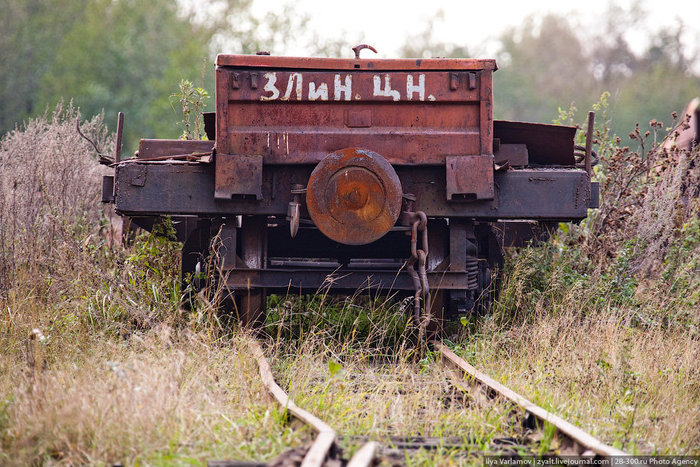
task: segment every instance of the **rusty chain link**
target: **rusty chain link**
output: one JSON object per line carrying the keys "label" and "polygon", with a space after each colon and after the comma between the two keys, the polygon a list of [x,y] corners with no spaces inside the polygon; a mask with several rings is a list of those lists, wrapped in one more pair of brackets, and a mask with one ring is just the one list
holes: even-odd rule
{"label": "rusty chain link", "polygon": [[[423,211],[418,211],[411,214],[412,218],[411,223],[411,256],[407,264],[407,269],[412,278],[415,290],[414,299],[414,320],[419,326],[421,341],[424,337],[430,320],[431,300],[426,267],[427,257],[429,253],[428,242],[427,217]],[[418,248],[418,233],[421,232],[421,249]],[[424,314],[423,320],[421,319],[421,300],[423,304]],[[415,268],[416,263],[418,263],[418,272]]]}

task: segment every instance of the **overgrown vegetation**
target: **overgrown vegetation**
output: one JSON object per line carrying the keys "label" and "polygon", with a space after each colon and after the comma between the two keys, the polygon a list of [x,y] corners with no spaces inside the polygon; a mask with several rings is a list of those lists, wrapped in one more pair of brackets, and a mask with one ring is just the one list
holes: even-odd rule
{"label": "overgrown vegetation", "polygon": [[[252,361],[248,358],[244,335],[222,334],[211,307],[204,304],[190,312],[179,308],[181,293],[178,277],[179,245],[162,235],[139,234],[127,248],[120,245],[99,203],[100,168],[90,145],[78,136],[74,126],[79,114],[71,105],[60,105],[53,114],[28,122],[26,127],[7,134],[0,144],[0,220],[3,226],[0,238],[0,314],[0,465],[110,465],[114,463],[168,465],[201,461],[208,458],[271,458],[287,446],[305,441],[309,434],[287,425],[283,411],[270,408]],[[114,143],[106,133],[100,116],[81,123],[82,130],[104,148]]]}
{"label": "overgrown vegetation", "polygon": [[[201,298],[190,311],[180,308],[177,244],[162,236],[142,234],[126,247],[115,241],[106,215],[98,203],[100,169],[90,146],[75,133],[76,109],[65,105],[5,136],[0,143],[0,356],[0,464],[147,464],[198,463],[217,458],[269,460],[287,448],[308,442],[311,434],[290,424],[284,411],[269,403],[245,344],[247,336],[217,318],[212,304]],[[509,252],[503,289],[491,315],[469,320],[454,345],[467,359],[536,402],[594,433],[605,441],[636,453],[697,454],[700,443],[699,301],[700,279],[700,152],[659,148],[664,133],[658,124],[633,130],[635,145],[626,148],[607,130],[605,100],[599,103],[598,147],[602,159],[595,172],[602,184],[601,207],[580,225],[563,225],[549,242],[539,247]],[[300,405],[320,415],[346,436],[365,434],[381,439],[390,435],[459,438],[480,450],[497,449],[493,442],[503,436],[527,437],[508,408],[486,405],[446,386],[429,353],[420,360],[404,303],[383,291],[368,297],[333,298],[323,289],[312,298],[272,297],[266,328],[278,378]],[[482,463],[480,459],[445,450],[405,458],[409,465]],[[84,131],[106,152],[114,143],[98,117],[80,123]],[[533,450],[557,449],[553,439],[528,440]]]}
{"label": "overgrown vegetation", "polygon": [[697,454],[700,438],[700,377],[697,366],[700,350],[700,149],[681,150],[668,143],[662,147],[665,131],[653,120],[648,131],[637,126],[629,135],[635,146],[621,146],[619,138],[609,134],[604,122],[595,132],[601,148],[601,162],[594,172],[601,183],[601,206],[580,225],[563,225],[549,242],[539,247],[510,252],[504,287],[491,315],[471,324],[472,335],[462,344],[464,353],[514,388],[532,396],[535,401],[562,414],[614,444],[635,453]]}

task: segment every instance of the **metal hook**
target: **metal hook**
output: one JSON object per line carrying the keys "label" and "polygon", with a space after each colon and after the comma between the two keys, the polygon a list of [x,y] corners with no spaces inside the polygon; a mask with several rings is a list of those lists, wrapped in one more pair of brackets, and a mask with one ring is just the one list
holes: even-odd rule
{"label": "metal hook", "polygon": [[359,59],[361,50],[366,49],[368,49],[375,53],[378,53],[376,49],[370,45],[366,44],[361,44],[352,48],[355,54],[355,59]]}

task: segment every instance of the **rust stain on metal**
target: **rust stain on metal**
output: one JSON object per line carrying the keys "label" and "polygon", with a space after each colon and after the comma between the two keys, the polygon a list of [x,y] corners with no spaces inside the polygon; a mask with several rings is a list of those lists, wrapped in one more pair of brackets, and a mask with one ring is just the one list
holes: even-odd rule
{"label": "rust stain on metal", "polygon": [[494,159],[492,155],[480,155],[478,156],[452,156],[446,158],[446,191],[447,199],[453,201],[461,200],[466,201],[494,199]]}
{"label": "rust stain on metal", "polygon": [[215,187],[215,198],[220,199],[230,199],[234,196],[252,196],[256,199],[262,199],[262,156],[250,155],[238,155],[218,154],[216,162]]}
{"label": "rust stain on metal", "polygon": [[[491,230],[494,220],[530,220],[547,224],[584,218],[592,199],[589,174],[575,167],[574,128],[493,120],[493,60],[451,59],[359,59],[363,46],[357,46],[354,59],[221,55],[216,60],[216,113],[205,114],[205,128],[209,141],[142,141],[136,163],[123,161],[115,167],[114,190],[105,180],[105,200],[114,193],[116,210],[148,226],[160,215],[179,217],[178,238],[191,239],[190,217],[197,216],[199,236],[189,250],[203,255],[218,227],[244,215],[230,240],[227,283],[235,295],[244,323],[255,323],[264,307],[264,294],[290,289],[315,290],[330,278],[336,291],[378,285],[414,293],[414,315],[423,325],[433,302],[438,316],[444,308],[465,313],[487,287],[488,277],[500,261],[499,240]],[[515,229],[505,226],[502,238]]]}
{"label": "rust stain on metal", "polygon": [[138,168],[133,174],[130,181],[131,185],[141,187],[145,186],[147,178],[148,171],[147,167],[143,166],[138,166]]}
{"label": "rust stain on metal", "polygon": [[[444,164],[445,156],[491,154],[493,128],[491,78],[493,64],[487,60],[416,60],[377,61],[382,67],[372,68],[369,60],[331,59],[311,59],[280,57],[220,56],[217,72],[217,154],[263,154],[265,164],[316,164],[328,154],[346,147],[372,148],[394,165]],[[240,83],[238,87],[230,86],[233,81]],[[284,145],[278,138],[285,134]],[[385,68],[390,61],[393,68]]]}
{"label": "rust stain on metal", "polygon": [[245,66],[275,68],[322,69],[340,70],[345,69],[353,69],[358,65],[368,69],[387,70],[425,69],[432,70],[477,70],[486,69],[494,72],[497,68],[495,59],[451,59],[443,58],[421,59],[380,59],[382,60],[302,57],[219,54],[216,59],[216,66]]}
{"label": "rust stain on metal", "polygon": [[528,164],[528,152],[527,145],[523,144],[499,144],[497,148],[494,149],[494,153],[495,163],[502,165],[507,164],[512,167],[526,167]]}
{"label": "rust stain on metal", "polygon": [[382,156],[371,151],[352,148],[347,148],[331,154],[319,163],[310,176],[306,196],[308,211],[317,227],[328,237],[340,243],[351,245],[367,244],[380,238],[393,227],[400,213],[402,192],[400,181],[393,168]]}
{"label": "rust stain on metal", "polygon": [[529,156],[529,163],[533,164],[544,165],[574,166],[574,138],[576,131],[575,127],[533,123],[495,120],[494,125],[494,138],[498,138],[502,144],[518,143],[527,145]]}

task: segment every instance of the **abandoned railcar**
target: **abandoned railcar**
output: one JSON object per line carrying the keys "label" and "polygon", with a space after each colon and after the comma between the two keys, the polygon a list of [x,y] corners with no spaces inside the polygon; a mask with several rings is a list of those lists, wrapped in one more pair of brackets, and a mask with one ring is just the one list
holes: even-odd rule
{"label": "abandoned railcar", "polygon": [[393,290],[413,297],[416,319],[437,321],[471,312],[492,295],[494,271],[502,265],[502,248],[544,238],[558,222],[581,221],[598,201],[597,185],[591,182],[592,138],[589,130],[587,148],[575,147],[573,127],[493,120],[492,76],[497,68],[494,59],[360,59],[360,51],[368,46],[357,46],[355,58],[300,58],[265,55],[218,55],[216,63],[216,112],[205,114],[207,141],[142,140],[136,158],[121,158],[118,144],[114,175],[104,178],[104,200],[115,204],[116,212],[148,230],[164,216],[172,218],[181,241],[183,278],[202,268],[214,247],[217,251],[217,276],[226,282],[243,325],[254,325],[263,319],[268,292],[313,292],[325,285],[340,293],[369,287]]}

